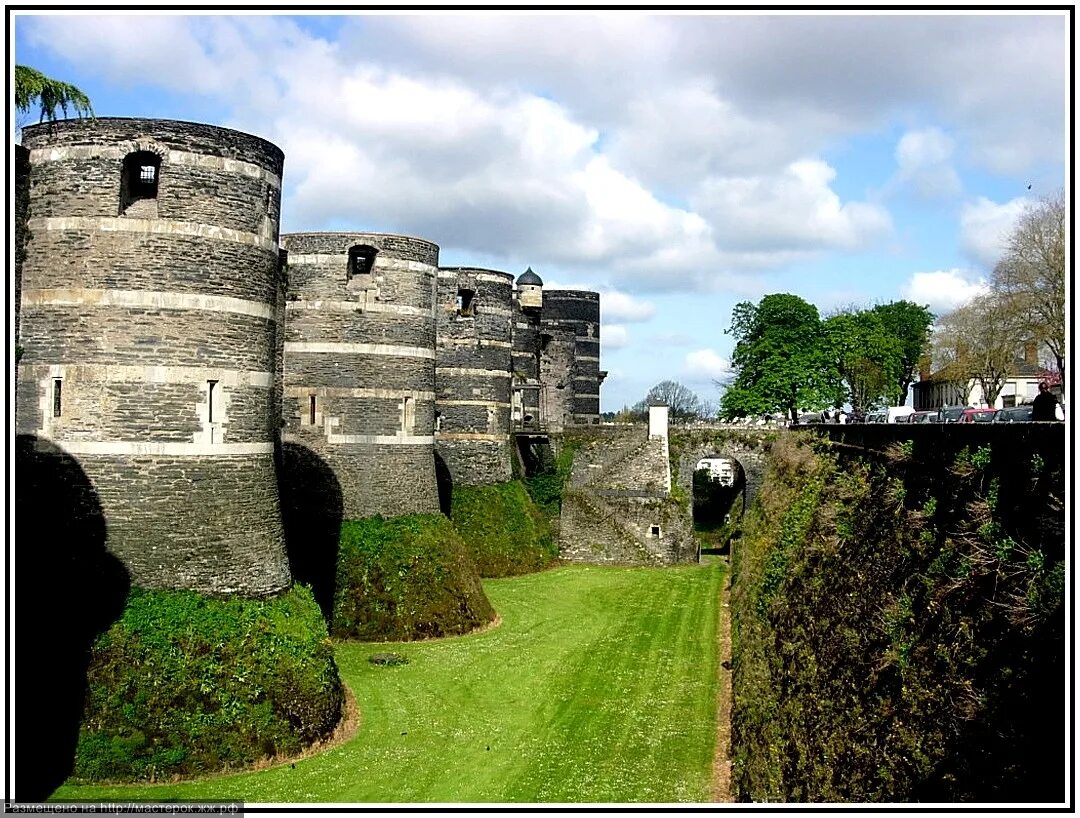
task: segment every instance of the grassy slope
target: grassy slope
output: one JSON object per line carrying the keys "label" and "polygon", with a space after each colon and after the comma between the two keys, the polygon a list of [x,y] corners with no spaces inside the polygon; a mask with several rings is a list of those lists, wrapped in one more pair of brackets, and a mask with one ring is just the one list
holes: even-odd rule
{"label": "grassy slope", "polygon": [[575,566],[515,578],[485,581],[485,589],[502,617],[503,625],[485,633],[395,647],[410,658],[410,665],[377,668],[366,660],[377,647],[360,643],[339,644],[336,655],[342,677],[356,693],[362,713],[361,732],[349,743],[297,765],[185,784],[142,787],[62,787],[54,798],[107,800],[232,799],[253,802],[484,802],[707,801],[716,728],[716,624],[722,565],[664,569],[617,569]]}

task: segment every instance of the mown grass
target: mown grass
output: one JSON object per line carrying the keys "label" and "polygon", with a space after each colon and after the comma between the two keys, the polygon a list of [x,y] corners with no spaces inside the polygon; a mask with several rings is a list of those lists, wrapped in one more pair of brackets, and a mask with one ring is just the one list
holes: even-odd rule
{"label": "mown grass", "polygon": [[358,736],[338,748],[288,766],[188,783],[145,786],[63,786],[54,799],[133,800],[243,800],[250,803],[337,802],[473,803],[478,802],[702,802],[708,800],[716,730],[715,711],[717,676],[716,625],[723,566],[716,565],[661,569],[629,569],[574,566],[519,577],[484,581],[485,590],[503,619],[500,627],[473,635],[419,643],[395,643],[392,649],[409,657],[408,665],[375,666],[367,658],[388,644],[343,643],[335,649],[341,675],[355,693],[363,715]]}

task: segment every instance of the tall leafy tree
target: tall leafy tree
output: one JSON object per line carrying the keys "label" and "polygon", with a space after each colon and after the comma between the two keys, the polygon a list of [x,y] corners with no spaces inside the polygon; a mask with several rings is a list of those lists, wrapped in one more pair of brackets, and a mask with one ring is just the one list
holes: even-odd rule
{"label": "tall leafy tree", "polygon": [[793,294],[773,294],[764,297],[759,303],[741,302],[735,306],[729,333],[737,340],[731,361],[735,374],[721,399],[721,412],[726,418],[781,411],[796,421],[800,407],[813,408],[831,404],[835,393],[836,374],[826,348],[824,328],[816,307]]}
{"label": "tall leafy tree", "polygon": [[832,365],[837,375],[840,394],[834,402],[838,405],[846,399],[858,415],[878,405],[897,403],[900,392],[901,374],[905,365],[902,341],[894,335],[886,321],[874,309],[834,315],[825,322],[825,332]]}
{"label": "tall leafy tree", "polygon": [[901,300],[875,306],[870,311],[881,320],[884,330],[898,342],[900,351],[899,367],[896,372],[897,388],[893,398],[897,404],[905,404],[909,389],[918,374],[919,362],[925,355],[929,347],[930,333],[935,317],[928,308],[907,300]]}
{"label": "tall leafy tree", "polygon": [[76,117],[93,116],[92,104],[86,94],[74,85],[50,78],[33,68],[21,65],[15,65],[15,100],[17,112],[28,115],[35,107],[40,110],[40,121],[57,119],[56,110],[60,109],[66,117],[70,110]]}
{"label": "tall leafy tree", "polygon": [[1066,226],[1066,205],[1063,190],[1025,209],[1009,238],[1005,253],[993,272],[992,289],[1000,297],[1008,300],[1019,321],[1020,331],[1025,337],[1046,346],[1054,357],[1063,383],[1065,378],[1066,342],[1065,298],[1066,260],[1065,236]]}

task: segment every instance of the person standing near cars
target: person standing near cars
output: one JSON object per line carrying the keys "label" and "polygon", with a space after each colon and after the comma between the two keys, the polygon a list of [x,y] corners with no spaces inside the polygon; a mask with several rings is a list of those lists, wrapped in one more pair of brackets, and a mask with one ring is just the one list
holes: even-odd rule
{"label": "person standing near cars", "polygon": [[1049,384],[1045,381],[1039,382],[1039,394],[1032,400],[1032,421],[1053,421],[1057,420],[1057,407],[1058,403],[1057,398],[1049,389]]}

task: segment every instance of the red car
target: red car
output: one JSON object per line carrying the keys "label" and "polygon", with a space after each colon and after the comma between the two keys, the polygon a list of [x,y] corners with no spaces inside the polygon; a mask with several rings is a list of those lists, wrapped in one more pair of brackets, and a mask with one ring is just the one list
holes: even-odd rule
{"label": "red car", "polygon": [[997,410],[993,408],[970,408],[963,411],[958,422],[963,423],[992,423]]}

